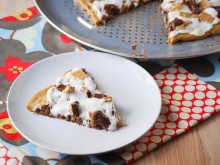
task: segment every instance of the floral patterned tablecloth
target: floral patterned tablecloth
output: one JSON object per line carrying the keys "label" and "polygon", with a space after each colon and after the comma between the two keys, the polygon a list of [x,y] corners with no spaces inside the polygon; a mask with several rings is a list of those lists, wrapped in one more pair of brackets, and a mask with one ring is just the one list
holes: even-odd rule
{"label": "floral patterned tablecloth", "polygon": [[38,61],[56,54],[68,52],[78,51],[93,50],[82,46],[59,32],[50,25],[38,12],[35,7],[32,7],[10,16],[0,19],[0,130],[0,164],[19,164],[23,163],[24,165],[39,164],[43,165],[52,164],[60,165],[73,164],[85,164],[104,165],[109,164],[116,165],[129,164],[166,142],[186,131],[199,122],[208,118],[220,110],[220,93],[217,91],[220,90],[220,53],[214,54],[209,56],[190,59],[170,61],[150,61],[131,59],[148,71],[155,79],[161,91],[163,104],[160,115],[154,126],[145,135],[135,142],[119,150],[99,155],[80,156],[68,155],[46,150],[31,143],[21,136],[21,135],[12,125],[7,113],[6,104],[6,98],[10,87],[13,82],[22,71]]}

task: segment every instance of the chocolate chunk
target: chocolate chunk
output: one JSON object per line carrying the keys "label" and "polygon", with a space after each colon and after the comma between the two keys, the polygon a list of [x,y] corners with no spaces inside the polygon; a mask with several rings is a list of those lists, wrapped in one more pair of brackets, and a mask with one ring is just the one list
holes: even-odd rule
{"label": "chocolate chunk", "polygon": [[50,116],[50,106],[48,105],[42,105],[42,106],[36,109],[35,113],[42,114],[40,115]]}
{"label": "chocolate chunk", "polygon": [[59,91],[63,91],[66,87],[66,86],[62,84],[56,87]]}
{"label": "chocolate chunk", "polygon": [[77,101],[69,105],[68,109],[71,114],[71,115],[75,116],[79,116],[79,110],[78,112],[79,103]]}
{"label": "chocolate chunk", "polygon": [[81,91],[86,93],[88,97],[89,98],[93,97],[92,96],[91,92],[85,87],[83,87],[82,86]]}
{"label": "chocolate chunk", "polygon": [[93,128],[97,128],[97,129],[101,128],[107,130],[109,125],[110,125],[110,121],[108,117],[105,116],[102,112],[103,111],[98,110],[100,111],[96,111],[93,113],[91,113],[91,125]]}
{"label": "chocolate chunk", "polygon": [[59,114],[56,116],[60,119],[65,119],[65,116]]}
{"label": "chocolate chunk", "polygon": [[80,117],[76,117],[76,121],[75,122],[80,125],[82,125],[82,118]]}
{"label": "chocolate chunk", "polygon": [[104,95],[102,94],[95,93],[93,96],[93,97],[98,98],[100,99],[104,97]]}
{"label": "chocolate chunk", "polygon": [[181,19],[175,18],[171,23],[170,21],[168,28],[168,32],[174,31],[176,28],[176,26],[178,26],[184,23]]}
{"label": "chocolate chunk", "polygon": [[71,116],[69,114],[66,118],[67,121],[71,121]]}
{"label": "chocolate chunk", "polygon": [[115,5],[111,4],[107,4],[107,6],[106,4],[104,8],[105,10],[108,15],[108,17],[106,18],[103,17],[103,18],[106,22],[107,20],[113,18],[113,16],[119,14],[119,8]]}
{"label": "chocolate chunk", "polygon": [[89,90],[87,93],[88,98],[91,98],[92,96],[91,92]]}
{"label": "chocolate chunk", "polygon": [[82,69],[85,74],[87,74],[86,68],[85,70],[84,68]]}
{"label": "chocolate chunk", "polygon": [[195,0],[189,0],[188,3],[190,9],[193,14],[199,14],[201,12],[199,8],[199,4],[198,6]]}

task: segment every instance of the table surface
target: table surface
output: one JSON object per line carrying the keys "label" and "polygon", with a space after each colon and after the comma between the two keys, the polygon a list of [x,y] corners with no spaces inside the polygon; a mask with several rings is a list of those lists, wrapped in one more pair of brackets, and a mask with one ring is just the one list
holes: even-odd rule
{"label": "table surface", "polygon": [[[192,165],[190,164],[207,165],[215,165],[220,164],[220,139],[219,141],[220,133],[220,112],[218,114],[190,129],[191,130],[165,144],[151,152],[134,163],[134,165],[144,165],[148,164],[157,165],[174,165],[185,164]],[[33,6],[33,2],[29,0],[5,0],[0,6],[0,18],[14,13],[23,9],[29,7]]]}

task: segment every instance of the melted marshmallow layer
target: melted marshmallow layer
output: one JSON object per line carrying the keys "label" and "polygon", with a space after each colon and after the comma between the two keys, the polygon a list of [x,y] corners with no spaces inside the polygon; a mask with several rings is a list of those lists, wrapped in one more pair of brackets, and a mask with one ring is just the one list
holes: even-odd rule
{"label": "melted marshmallow layer", "polygon": [[[190,22],[188,25],[183,28],[179,29],[178,28],[170,32],[169,37],[170,38],[177,36],[178,34],[182,34],[186,33],[187,34],[191,34],[197,36],[203,36],[205,33],[210,31],[213,27],[215,25],[219,23],[218,13],[217,10],[211,7],[204,9],[201,13],[203,12],[209,15],[213,18],[213,21],[212,22],[204,21],[199,19],[199,15],[196,17],[189,17],[181,16],[180,13],[186,13],[193,14],[187,5],[182,4],[181,9],[177,10],[173,10],[171,9],[175,4],[179,3],[183,3],[183,0],[175,0],[177,1],[169,0],[164,0],[161,6],[164,11],[168,12],[167,16],[168,20],[169,23],[173,21],[176,17],[184,22]],[[210,4],[213,6],[219,6],[220,4],[220,0],[210,0]],[[196,2],[197,4],[201,2],[198,0]]]}
{"label": "melted marshmallow layer", "polygon": [[128,6],[128,7],[133,3],[135,7],[139,4],[140,0],[94,0],[92,4],[92,7],[95,12],[96,12],[97,16],[100,20],[104,17],[102,16],[108,16],[108,15],[105,8],[106,5],[113,5],[117,7],[119,8],[117,9],[121,9],[124,6]]}
{"label": "melted marshmallow layer", "polygon": [[115,116],[115,110],[112,101],[108,102],[106,102],[102,99],[93,97],[89,98],[86,92],[81,92],[83,87],[88,89],[91,93],[92,94],[103,94],[100,90],[96,89],[96,86],[91,77],[87,77],[82,80],[77,79],[71,74],[78,71],[84,71],[80,68],[75,68],[63,76],[59,77],[56,81],[56,86],[63,85],[69,85],[74,88],[74,92],[72,93],[66,93],[57,89],[56,87],[51,87],[47,92],[47,100],[48,100],[51,107],[51,113],[55,116],[60,115],[67,116],[72,114],[68,111],[69,104],[70,106],[73,102],[78,101],[79,103],[79,118],[80,116],[83,122],[83,125],[89,126],[88,120],[90,120],[90,117],[89,112],[94,112],[100,110],[109,118],[111,124],[109,126],[107,130],[112,131],[116,130],[118,120]]}

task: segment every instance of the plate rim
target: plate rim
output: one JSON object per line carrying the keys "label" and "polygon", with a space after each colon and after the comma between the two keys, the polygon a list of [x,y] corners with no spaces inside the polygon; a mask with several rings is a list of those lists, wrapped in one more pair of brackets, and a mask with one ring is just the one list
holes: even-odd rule
{"label": "plate rim", "polygon": [[108,56],[113,56],[109,54],[101,52],[92,52],[87,51],[83,52],[71,52],[63,53],[56,55],[50,56],[39,61],[35,63],[22,72],[16,79],[12,84],[8,92],[7,99],[7,111],[11,122],[17,131],[26,139],[30,142],[45,149],[56,152],[64,154],[79,155],[88,155],[104,153],[116,150],[121,148],[132,143],[141,137],[147,132],[151,129],[156,122],[160,114],[162,105],[162,99],[160,90],[156,82],[153,77],[153,76],[150,75],[148,71],[147,71],[139,65],[132,61],[122,57],[118,56],[114,56],[114,57],[119,58],[123,60],[128,61],[132,63],[138,67],[145,72],[151,80],[151,81],[154,85],[158,96],[157,100],[159,103],[155,119],[154,120],[148,128],[140,135],[128,143],[126,144],[121,145],[115,148],[110,150],[106,150],[101,152],[93,152],[83,153],[63,152],[60,150],[54,150],[47,146],[45,146],[34,140],[33,140],[17,127],[14,121],[12,118],[11,114],[13,110],[11,111],[9,107],[9,102],[10,96],[12,92],[12,87],[13,89],[16,84],[18,80],[19,82],[20,77],[22,77],[23,73],[25,73],[29,71],[29,68],[36,67],[34,66],[39,65],[39,63],[43,62],[52,58],[58,58],[58,56],[68,55],[69,56],[73,56],[75,55],[84,53],[89,54],[96,54],[96,53]]}
{"label": "plate rim", "polygon": [[[55,20],[52,21],[42,9],[38,3],[39,0],[33,0],[34,3],[36,7],[40,13],[54,28],[67,36],[72,39],[82,44],[91,48],[96,49],[105,53],[108,53],[119,56],[131,58],[140,59],[161,60],[169,60],[180,59],[184,59],[200,57],[209,55],[214,54],[220,52],[220,48],[215,50],[201,53],[193,53],[187,56],[182,57],[185,53],[180,56],[166,56],[166,54],[162,54],[165,56],[163,57],[156,57],[140,56],[136,56],[131,54],[123,53],[104,48],[88,43],[87,42],[80,39],[75,36],[74,35],[77,35],[71,30],[69,28],[70,32],[68,32],[57,25],[60,23],[55,23],[54,24]],[[189,42],[197,42],[195,41],[186,41]],[[74,33],[75,34],[73,35],[73,34],[70,33]],[[211,35],[210,37],[212,37]]]}

